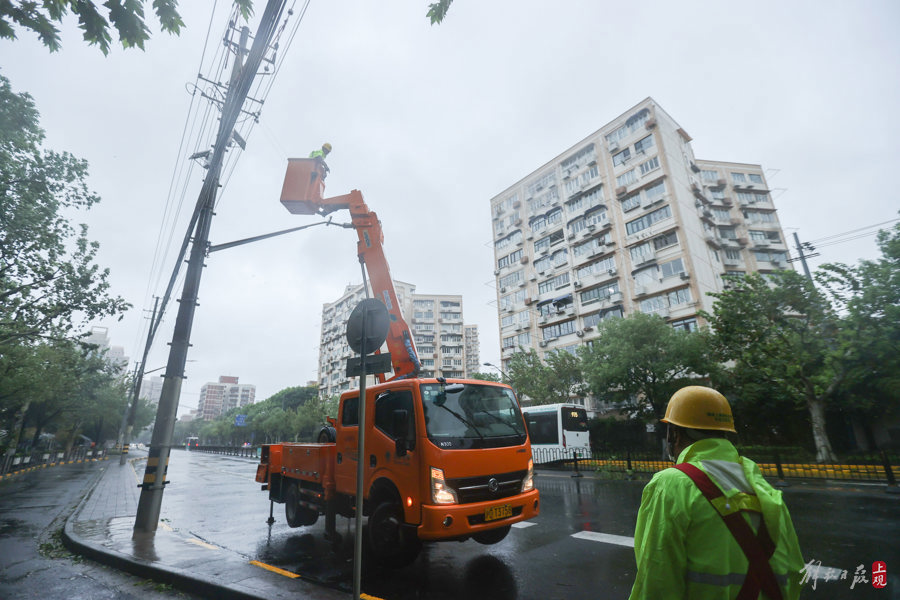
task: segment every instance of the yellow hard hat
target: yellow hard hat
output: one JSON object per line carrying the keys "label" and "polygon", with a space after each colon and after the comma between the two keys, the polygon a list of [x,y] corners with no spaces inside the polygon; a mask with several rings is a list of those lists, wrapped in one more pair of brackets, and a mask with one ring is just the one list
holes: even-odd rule
{"label": "yellow hard hat", "polygon": [[694,429],[726,431],[736,433],[732,411],[727,399],[720,393],[712,388],[700,386],[687,386],[679,390],[671,397],[667,406],[665,417],[660,421],[685,428]]}
{"label": "yellow hard hat", "polygon": [[323,150],[327,152],[330,152],[332,149],[332,147],[330,143],[324,143],[322,147]]}

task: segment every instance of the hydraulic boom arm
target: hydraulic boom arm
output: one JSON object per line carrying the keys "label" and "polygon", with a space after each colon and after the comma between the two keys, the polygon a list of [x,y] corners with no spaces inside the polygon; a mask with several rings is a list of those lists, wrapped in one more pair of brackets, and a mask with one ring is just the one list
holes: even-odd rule
{"label": "hydraulic boom arm", "polygon": [[[324,199],[324,177],[327,171],[324,162],[319,159],[290,159],[282,190],[281,203],[293,214],[318,214],[324,216],[336,211],[346,209],[350,212],[352,225],[358,234],[358,256],[368,272],[374,294],[386,305],[390,319],[390,326],[386,341],[391,357],[394,374],[389,380],[416,377],[420,369],[420,363],[409,328],[402,315],[391,276],[389,266],[383,250],[383,231],[376,214],[367,207],[360,190],[353,190],[348,194]],[[376,375],[379,382],[385,381],[384,375]]]}

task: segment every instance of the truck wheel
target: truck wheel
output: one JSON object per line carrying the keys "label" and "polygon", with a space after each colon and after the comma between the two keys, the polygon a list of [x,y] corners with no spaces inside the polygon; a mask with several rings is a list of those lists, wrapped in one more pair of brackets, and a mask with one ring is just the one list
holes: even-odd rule
{"label": "truck wheel", "polygon": [[390,567],[401,567],[407,565],[415,560],[421,549],[421,542],[415,534],[414,530],[404,527],[403,511],[400,505],[393,501],[384,501],[378,505],[369,517],[367,527],[367,540],[369,549],[373,558],[381,564]]}
{"label": "truck wheel", "polygon": [[318,519],[318,511],[299,505],[300,497],[298,488],[296,483],[289,483],[285,495],[285,515],[287,523],[291,528],[315,524]]}
{"label": "truck wheel", "polygon": [[495,544],[503,540],[512,528],[508,525],[506,526],[477,533],[472,536],[475,541],[481,544],[488,545]]}
{"label": "truck wheel", "polygon": [[317,437],[317,443],[334,443],[336,440],[336,430],[334,427],[326,426],[321,429]]}

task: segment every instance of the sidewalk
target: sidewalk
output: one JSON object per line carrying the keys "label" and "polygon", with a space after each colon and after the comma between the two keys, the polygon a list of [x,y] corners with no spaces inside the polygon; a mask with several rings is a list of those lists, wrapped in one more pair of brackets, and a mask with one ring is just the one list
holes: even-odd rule
{"label": "sidewalk", "polygon": [[210,547],[204,547],[201,541],[181,534],[161,523],[156,533],[141,540],[131,539],[140,492],[131,460],[119,466],[119,458],[115,456],[103,463],[93,488],[85,497],[67,521],[63,536],[65,543],[72,551],[131,574],[165,583],[187,592],[217,599],[290,599],[302,598],[312,600],[346,599],[349,594],[307,582],[293,574],[272,572],[263,567],[251,564],[247,557],[224,548],[215,548],[212,561]]}

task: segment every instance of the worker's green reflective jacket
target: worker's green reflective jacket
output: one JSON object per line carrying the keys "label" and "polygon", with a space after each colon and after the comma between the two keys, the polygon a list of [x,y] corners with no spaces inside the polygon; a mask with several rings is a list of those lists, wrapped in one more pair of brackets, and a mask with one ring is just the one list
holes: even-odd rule
{"label": "worker's green reflective jacket", "polygon": [[[736,598],[743,585],[749,562],[721,517],[689,477],[677,469],[670,468],[657,473],[644,489],[635,532],[635,553],[638,570],[630,599],[664,600],[668,599],[721,600]],[[724,439],[703,439],[683,450],[677,462],[688,462],[703,470],[724,493],[718,509],[727,513],[740,509],[756,533],[761,513],[776,548],[770,563],[786,600],[799,598],[801,570],[804,565],[796,534],[781,493],[765,481],[757,465],[739,454],[731,443]]]}

